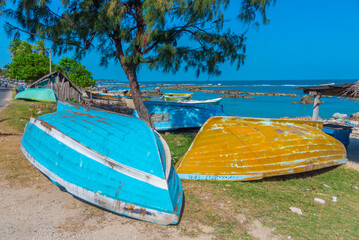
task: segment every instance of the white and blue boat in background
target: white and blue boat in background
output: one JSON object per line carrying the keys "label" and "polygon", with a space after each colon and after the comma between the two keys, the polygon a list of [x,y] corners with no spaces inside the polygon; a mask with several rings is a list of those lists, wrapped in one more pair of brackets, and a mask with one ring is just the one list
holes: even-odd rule
{"label": "white and blue boat in background", "polygon": [[180,180],[171,163],[171,155],[168,147],[163,138],[143,121],[137,118],[104,111],[75,104],[58,102],[57,112],[44,115],[38,118],[31,118],[25,129],[21,142],[21,149],[28,160],[54,183],[71,194],[90,203],[119,214],[138,219],[165,225],[179,223],[182,214],[184,194]]}
{"label": "white and blue boat in background", "polygon": [[[210,117],[215,116],[227,116],[223,111],[223,105],[197,104],[191,104],[175,102],[165,101],[143,101],[150,115],[152,121],[156,130],[160,131],[167,130],[173,130],[177,129],[186,128],[201,127]],[[136,109],[133,113],[133,116],[138,117]]]}

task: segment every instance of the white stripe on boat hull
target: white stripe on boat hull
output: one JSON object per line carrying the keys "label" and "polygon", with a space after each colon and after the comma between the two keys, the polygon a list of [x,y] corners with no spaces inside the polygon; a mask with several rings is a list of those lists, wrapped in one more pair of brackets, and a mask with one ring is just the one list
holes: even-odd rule
{"label": "white stripe on boat hull", "polygon": [[179,220],[180,216],[176,216],[175,214],[166,213],[142,207],[132,204],[113,199],[87,190],[83,188],[68,182],[64,180],[46,168],[42,165],[29,154],[25,148],[21,144],[21,149],[26,158],[39,170],[53,181],[64,187],[67,191],[73,195],[78,197],[86,201],[101,207],[119,214],[134,218],[165,225],[177,223]]}
{"label": "white stripe on boat hull", "polygon": [[43,120],[31,118],[30,122],[41,130],[48,134],[58,141],[73,149],[83,155],[90,158],[123,174],[133,178],[147,183],[159,188],[168,190],[168,185],[167,180],[158,177],[144,172],[130,167],[122,164],[87,147],[64,134],[60,131],[53,127],[48,128],[44,125],[49,123],[46,122],[43,126],[42,121]]}

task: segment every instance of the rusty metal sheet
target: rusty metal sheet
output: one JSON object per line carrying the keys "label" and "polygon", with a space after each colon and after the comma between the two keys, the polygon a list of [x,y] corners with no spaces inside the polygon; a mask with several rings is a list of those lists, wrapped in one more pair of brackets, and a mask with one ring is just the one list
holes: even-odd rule
{"label": "rusty metal sheet", "polygon": [[294,120],[264,119],[233,117],[211,117],[203,126],[185,156],[176,164],[175,168],[181,179],[194,180],[226,180],[241,181],[257,179],[271,176],[298,173],[341,164],[347,163],[346,149],[340,142],[322,131],[322,124],[318,122]]}

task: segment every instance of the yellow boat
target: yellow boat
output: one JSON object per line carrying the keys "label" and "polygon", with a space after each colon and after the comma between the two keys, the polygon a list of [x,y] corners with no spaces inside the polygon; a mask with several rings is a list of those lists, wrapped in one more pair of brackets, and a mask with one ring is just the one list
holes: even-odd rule
{"label": "yellow boat", "polygon": [[342,143],[322,131],[322,123],[310,121],[270,119],[264,119],[233,117],[211,117],[201,128],[194,141],[185,155],[176,165],[176,170],[181,179],[188,180],[242,181],[260,179],[266,177],[298,173],[347,163],[346,150]]}

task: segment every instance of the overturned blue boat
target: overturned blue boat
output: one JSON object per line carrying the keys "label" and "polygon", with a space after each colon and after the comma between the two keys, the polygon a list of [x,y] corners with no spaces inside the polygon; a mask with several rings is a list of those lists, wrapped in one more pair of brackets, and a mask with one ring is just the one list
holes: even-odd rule
{"label": "overturned blue boat", "polygon": [[[155,101],[145,101],[144,103],[150,115],[152,121],[156,130],[160,131],[165,130],[173,130],[182,128],[186,128],[201,127],[210,117],[215,116],[223,116],[227,115],[223,112],[223,105],[214,105],[199,103],[201,104],[189,104],[185,103],[173,102],[165,101],[167,102]],[[133,116],[138,117],[136,109],[133,113]]]}
{"label": "overturned blue boat", "polygon": [[28,160],[54,183],[77,197],[100,207],[129,217],[165,225],[178,223],[181,217],[184,197],[181,183],[171,163],[171,157],[168,146],[162,137],[155,131],[148,127],[144,121],[136,118],[81,106],[81,105],[59,102],[57,112],[30,119],[25,129],[21,142],[21,149]]}

